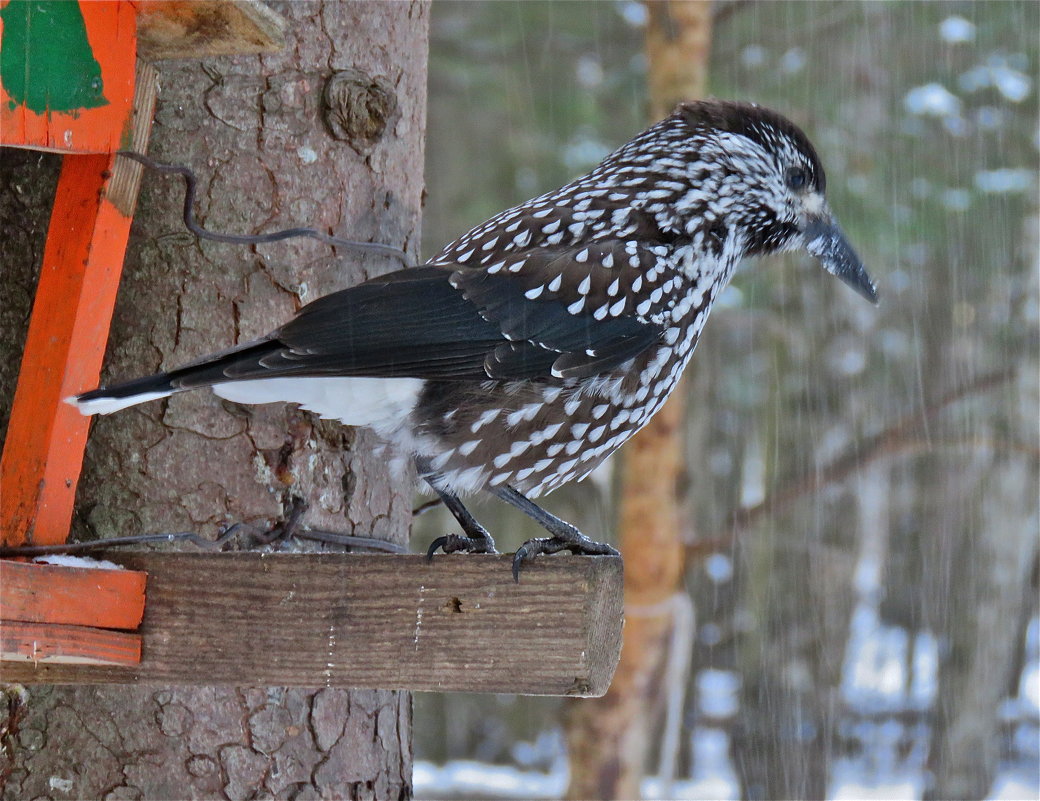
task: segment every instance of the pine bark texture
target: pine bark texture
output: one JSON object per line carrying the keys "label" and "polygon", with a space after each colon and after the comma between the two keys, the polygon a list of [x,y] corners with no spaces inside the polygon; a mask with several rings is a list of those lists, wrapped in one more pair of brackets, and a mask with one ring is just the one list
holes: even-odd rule
{"label": "pine bark texture", "polygon": [[[275,55],[161,62],[159,101],[149,154],[160,160],[191,165],[199,175],[197,216],[211,230],[254,234],[301,225],[404,248],[414,260],[418,253],[423,185],[428,9],[423,2],[270,3],[286,20],[287,49]],[[401,692],[198,687],[160,689],[136,687],[31,687],[25,704],[15,704],[16,730],[5,743],[9,760],[4,798],[403,798],[411,795],[410,694]],[[291,502],[305,500],[304,526],[406,542],[411,515],[408,472],[392,470],[372,438],[280,404],[246,408],[192,392],[95,421],[78,495],[75,534],[84,538],[188,530],[213,536],[221,526],[242,521],[265,529],[283,519]],[[181,224],[182,186],[177,180],[146,174],[101,381],[113,381],[153,372],[264,334],[309,300],[401,266],[391,258],[338,251],[306,238],[252,247],[196,241]],[[17,194],[2,204],[5,231],[15,226],[27,247],[11,269],[21,288],[38,259],[47,210]],[[28,303],[20,303],[4,320],[4,361],[17,363]],[[8,189],[32,180],[33,157],[19,157],[3,177]],[[4,373],[2,411],[8,411],[13,384]]]}
{"label": "pine bark texture", "polygon": [[[686,481],[684,453],[685,382],[681,382],[661,411],[622,451],[619,484],[619,538],[625,561],[625,601],[626,619],[621,659],[610,690],[602,699],[573,701],[568,709],[567,736],[570,753],[570,781],[566,797],[573,799],[640,798],[640,782],[645,772],[667,644],[673,627],[672,596],[682,591],[684,564],[682,488]],[[701,0],[671,0],[646,4],[649,14],[646,38],[651,119],[655,121],[667,115],[680,101],[697,99],[705,94],[711,27],[711,3]]]}

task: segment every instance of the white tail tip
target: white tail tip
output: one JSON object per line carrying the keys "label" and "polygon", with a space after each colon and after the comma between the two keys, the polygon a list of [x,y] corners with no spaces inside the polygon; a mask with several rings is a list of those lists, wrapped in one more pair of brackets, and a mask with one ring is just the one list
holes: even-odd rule
{"label": "white tail tip", "polygon": [[138,404],[167,397],[172,392],[166,391],[164,392],[156,392],[142,393],[126,397],[103,397],[81,400],[79,396],[70,396],[64,399],[66,403],[75,406],[84,416],[101,415],[107,415]]}

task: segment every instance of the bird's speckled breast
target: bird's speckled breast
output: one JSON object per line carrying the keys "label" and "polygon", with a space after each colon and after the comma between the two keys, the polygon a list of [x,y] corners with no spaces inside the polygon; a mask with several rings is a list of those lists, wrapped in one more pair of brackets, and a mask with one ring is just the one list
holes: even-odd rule
{"label": "bird's speckled breast", "polygon": [[428,382],[414,413],[417,450],[428,458],[437,475],[435,484],[463,494],[488,486],[509,485],[534,498],[568,482],[583,478],[648,422],[674,389],[697,341],[694,336],[684,350],[663,344],[640,355],[626,367],[597,378],[578,381],[476,382]]}

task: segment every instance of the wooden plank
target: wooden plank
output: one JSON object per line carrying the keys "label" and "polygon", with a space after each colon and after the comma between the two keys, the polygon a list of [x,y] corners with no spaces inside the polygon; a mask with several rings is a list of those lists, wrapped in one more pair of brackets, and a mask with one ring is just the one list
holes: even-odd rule
{"label": "wooden plank", "polygon": [[[136,86],[132,113],[129,149],[133,151],[143,153],[147,151],[158,92],[158,73],[155,67],[143,61],[138,61],[136,73]],[[142,164],[123,157],[118,157],[110,180],[106,189],[107,198],[126,216],[132,217],[135,209],[144,168]]]}
{"label": "wooden plank", "polygon": [[[139,166],[128,160],[106,155],[69,155],[64,160],[49,227],[41,270],[0,467],[4,490],[0,497],[0,535],[4,544],[54,544],[66,541],[89,422],[63,400],[66,396],[97,386],[129,233]],[[139,89],[135,129],[135,145],[144,148],[154,105],[155,71],[146,67]]]}
{"label": "wooden plank", "polygon": [[108,334],[108,317],[103,312],[114,303],[122,262],[120,242],[125,243],[131,221],[103,198],[105,175],[113,166],[114,156],[66,156],[61,172],[0,469],[5,489],[0,498],[0,526],[5,544],[55,544],[66,540],[89,422],[61,399],[96,384]]}
{"label": "wooden plank", "polygon": [[31,670],[42,665],[84,666],[119,665],[136,665],[141,659],[141,638],[138,634],[58,624],[45,624],[0,620],[0,664],[0,680],[8,681],[8,666],[24,666]]}
{"label": "wooden plank", "polygon": [[622,563],[618,557],[556,557],[539,559],[524,569],[519,584],[512,582],[509,556],[461,555],[437,556],[430,563],[421,555],[106,553],[106,558],[149,573],[148,599],[141,631],[144,637],[142,663],[134,669],[10,663],[1,666],[5,680],[34,683],[126,683],[261,686],[341,687],[563,695],[600,695],[607,689],[620,653],[622,617]]}
{"label": "wooden plank", "polygon": [[254,0],[230,2],[226,0],[138,0],[138,51],[141,58],[150,61],[166,59],[197,59],[223,55],[276,52],[284,47],[284,19],[261,2]]}
{"label": "wooden plank", "polygon": [[0,620],[74,625],[110,629],[137,629],[144,614],[146,574],[138,571],[103,569],[20,562],[0,559]]}
{"label": "wooden plank", "polygon": [[0,526],[5,544],[51,544],[63,542],[67,535],[89,422],[62,399],[97,384],[131,221],[106,199],[103,192],[114,156],[66,156],[60,177],[1,464],[4,488],[0,504]]}
{"label": "wooden plank", "polygon": [[136,49],[136,12],[129,2],[103,0],[86,2],[8,3],[0,13],[3,41],[0,63],[3,82],[0,86],[0,144],[72,153],[111,153],[127,144],[130,132]]}

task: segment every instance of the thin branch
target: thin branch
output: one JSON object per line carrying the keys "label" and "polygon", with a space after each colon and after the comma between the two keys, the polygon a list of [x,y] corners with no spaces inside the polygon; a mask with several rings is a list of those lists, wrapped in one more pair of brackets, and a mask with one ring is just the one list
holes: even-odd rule
{"label": "thin branch", "polygon": [[699,554],[711,543],[720,546],[730,545],[738,534],[766,515],[776,513],[797,499],[820,490],[823,486],[840,481],[881,456],[913,448],[932,449],[938,445],[951,446],[989,447],[1024,453],[1035,458],[1040,458],[1036,449],[1017,443],[1000,440],[969,438],[946,440],[920,437],[917,432],[925,423],[935,417],[949,405],[971,395],[987,391],[1011,380],[1017,373],[1013,367],[979,376],[955,388],[918,411],[906,414],[877,434],[853,443],[840,455],[822,468],[809,470],[768,496],[758,504],[738,510],[731,516],[726,532],[691,544]]}

